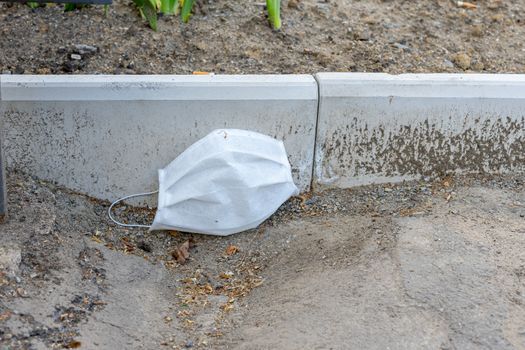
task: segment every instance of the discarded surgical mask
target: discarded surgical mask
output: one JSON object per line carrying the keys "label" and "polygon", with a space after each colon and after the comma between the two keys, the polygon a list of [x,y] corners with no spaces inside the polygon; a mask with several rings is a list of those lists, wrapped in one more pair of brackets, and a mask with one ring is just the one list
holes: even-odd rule
{"label": "discarded surgical mask", "polygon": [[153,194],[158,191],[124,197],[113,203],[108,211],[111,220],[119,225],[129,227],[149,227],[150,231],[157,230],[175,230],[224,236],[254,228],[268,218],[290,197],[299,193],[292,179],[291,169],[283,143],[270,137],[255,132],[235,129],[220,129],[214,131],[188,148],[165,168],[158,171],[159,180],[158,207],[152,226],[125,224],[116,221],[111,214],[113,206],[119,202],[137,196]]}

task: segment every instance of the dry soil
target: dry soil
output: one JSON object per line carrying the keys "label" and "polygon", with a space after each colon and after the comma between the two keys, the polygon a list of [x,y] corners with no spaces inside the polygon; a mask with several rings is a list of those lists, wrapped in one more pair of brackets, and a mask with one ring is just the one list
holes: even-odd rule
{"label": "dry soil", "polygon": [[[158,32],[150,30],[129,1],[116,0],[105,17],[103,7],[92,7],[65,13],[62,6],[48,6],[33,10],[21,4],[0,3],[0,72],[44,74],[82,73],[131,74],[190,74],[195,71],[222,73],[313,73],[323,71],[346,71],[399,73],[414,72],[525,72],[525,1],[472,0],[478,7],[473,10],[460,7],[450,0],[417,1],[395,0],[283,0],[282,11],[283,24],[281,32],[272,31],[265,18],[264,0],[200,0],[195,7],[195,13],[189,24],[182,24],[178,17],[161,17]],[[81,59],[72,59],[71,54],[80,54]],[[89,50],[77,45],[92,46]]]}
{"label": "dry soil", "polygon": [[[523,175],[493,178],[446,178],[433,182],[426,181],[324,192],[291,199],[268,221],[258,229],[223,238],[172,232],[149,233],[140,229],[127,230],[113,226],[106,217],[107,203],[99,202],[17,173],[10,173],[8,186],[11,215],[0,230],[0,344],[9,349],[81,348],[86,349],[152,349],[167,348],[261,349],[522,349],[525,345],[525,184]],[[151,220],[152,211],[121,207],[117,211],[122,220]],[[171,253],[189,240],[189,259],[182,265]]]}

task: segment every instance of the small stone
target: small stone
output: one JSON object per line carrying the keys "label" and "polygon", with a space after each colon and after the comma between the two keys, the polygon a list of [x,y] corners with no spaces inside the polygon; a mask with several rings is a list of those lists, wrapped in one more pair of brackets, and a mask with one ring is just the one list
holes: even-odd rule
{"label": "small stone", "polygon": [[485,68],[483,63],[479,61],[474,61],[476,62],[472,63],[472,69],[476,71],[481,71],[485,69],[483,68]]}
{"label": "small stone", "polygon": [[0,247],[0,269],[6,270],[8,274],[14,276],[19,272],[19,266],[21,262],[21,252],[19,248],[13,245],[5,245]]}
{"label": "small stone", "polygon": [[380,22],[379,21],[377,18],[369,16],[367,16],[363,18],[363,21],[367,24],[372,25],[374,25]]}
{"label": "small stone", "polygon": [[443,63],[446,68],[453,68],[454,66],[454,65],[450,60],[446,59],[444,59]]}
{"label": "small stone", "polygon": [[361,41],[368,41],[371,39],[371,35],[369,31],[361,31],[354,33],[354,39]]}
{"label": "small stone", "polygon": [[288,8],[295,9],[297,9],[299,6],[299,1],[297,0],[289,0],[288,3]]}
{"label": "small stone", "polygon": [[468,70],[470,68],[471,64],[471,57],[465,53],[457,53],[453,58],[453,62],[460,68],[464,70]]}
{"label": "small stone", "polygon": [[75,45],[74,46],[75,50],[80,54],[85,53],[96,53],[98,50],[98,48],[94,46],[87,45],[81,44],[77,44]]}
{"label": "small stone", "polygon": [[386,29],[393,29],[400,28],[400,25],[396,23],[383,23],[383,27]]}
{"label": "small stone", "polygon": [[82,56],[78,54],[71,54],[70,57],[72,60],[81,60],[82,58]]}
{"label": "small stone", "polygon": [[404,51],[411,51],[411,48],[408,46],[397,42],[392,45],[396,47],[396,48],[401,49]]}
{"label": "small stone", "polygon": [[474,25],[471,30],[471,35],[475,37],[482,37],[483,35],[483,26],[479,24],[478,25]]}
{"label": "small stone", "polygon": [[190,340],[186,342],[185,347],[188,348],[192,348],[194,344],[193,345],[193,341]]}
{"label": "small stone", "polygon": [[491,16],[491,20],[494,22],[500,22],[504,19],[504,15],[502,14],[498,14]]}

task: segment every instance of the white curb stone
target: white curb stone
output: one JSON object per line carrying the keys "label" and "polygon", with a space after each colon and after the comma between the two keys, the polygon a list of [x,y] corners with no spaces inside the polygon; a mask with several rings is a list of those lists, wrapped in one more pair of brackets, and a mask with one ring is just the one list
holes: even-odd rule
{"label": "white curb stone", "polygon": [[239,128],[257,131],[284,141],[292,166],[294,178],[299,188],[304,191],[309,189],[312,171],[317,111],[317,83],[310,75],[263,76],[54,76],[4,75],[1,80],[2,112],[4,121],[5,149],[8,166],[60,184],[98,198],[112,200],[124,195],[158,189],[157,169],[162,168],[194,142],[216,128]]}
{"label": "white curb stone", "polygon": [[347,73],[321,73],[316,75],[320,90],[319,110],[314,173],[314,183],[318,188],[329,187],[348,187],[372,183],[393,182],[418,178],[422,175],[437,175],[449,172],[462,173],[500,173],[525,169],[525,75],[486,75],[474,74],[464,75],[442,74],[402,75]]}

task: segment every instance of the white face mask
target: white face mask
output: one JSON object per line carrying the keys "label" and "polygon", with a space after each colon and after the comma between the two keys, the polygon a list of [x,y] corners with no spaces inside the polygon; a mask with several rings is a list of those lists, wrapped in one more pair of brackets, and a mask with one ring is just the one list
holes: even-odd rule
{"label": "white face mask", "polygon": [[110,218],[117,224],[129,227],[148,227],[152,230],[175,230],[224,236],[254,228],[268,218],[290,197],[299,193],[293,181],[290,166],[283,143],[270,137],[255,132],[235,129],[220,129],[214,131],[188,148],[164,169],[159,170],[159,192],[157,213],[151,226],[121,224],[112,218],[111,209],[118,202],[138,195],[127,196],[113,203],[108,210]]}

